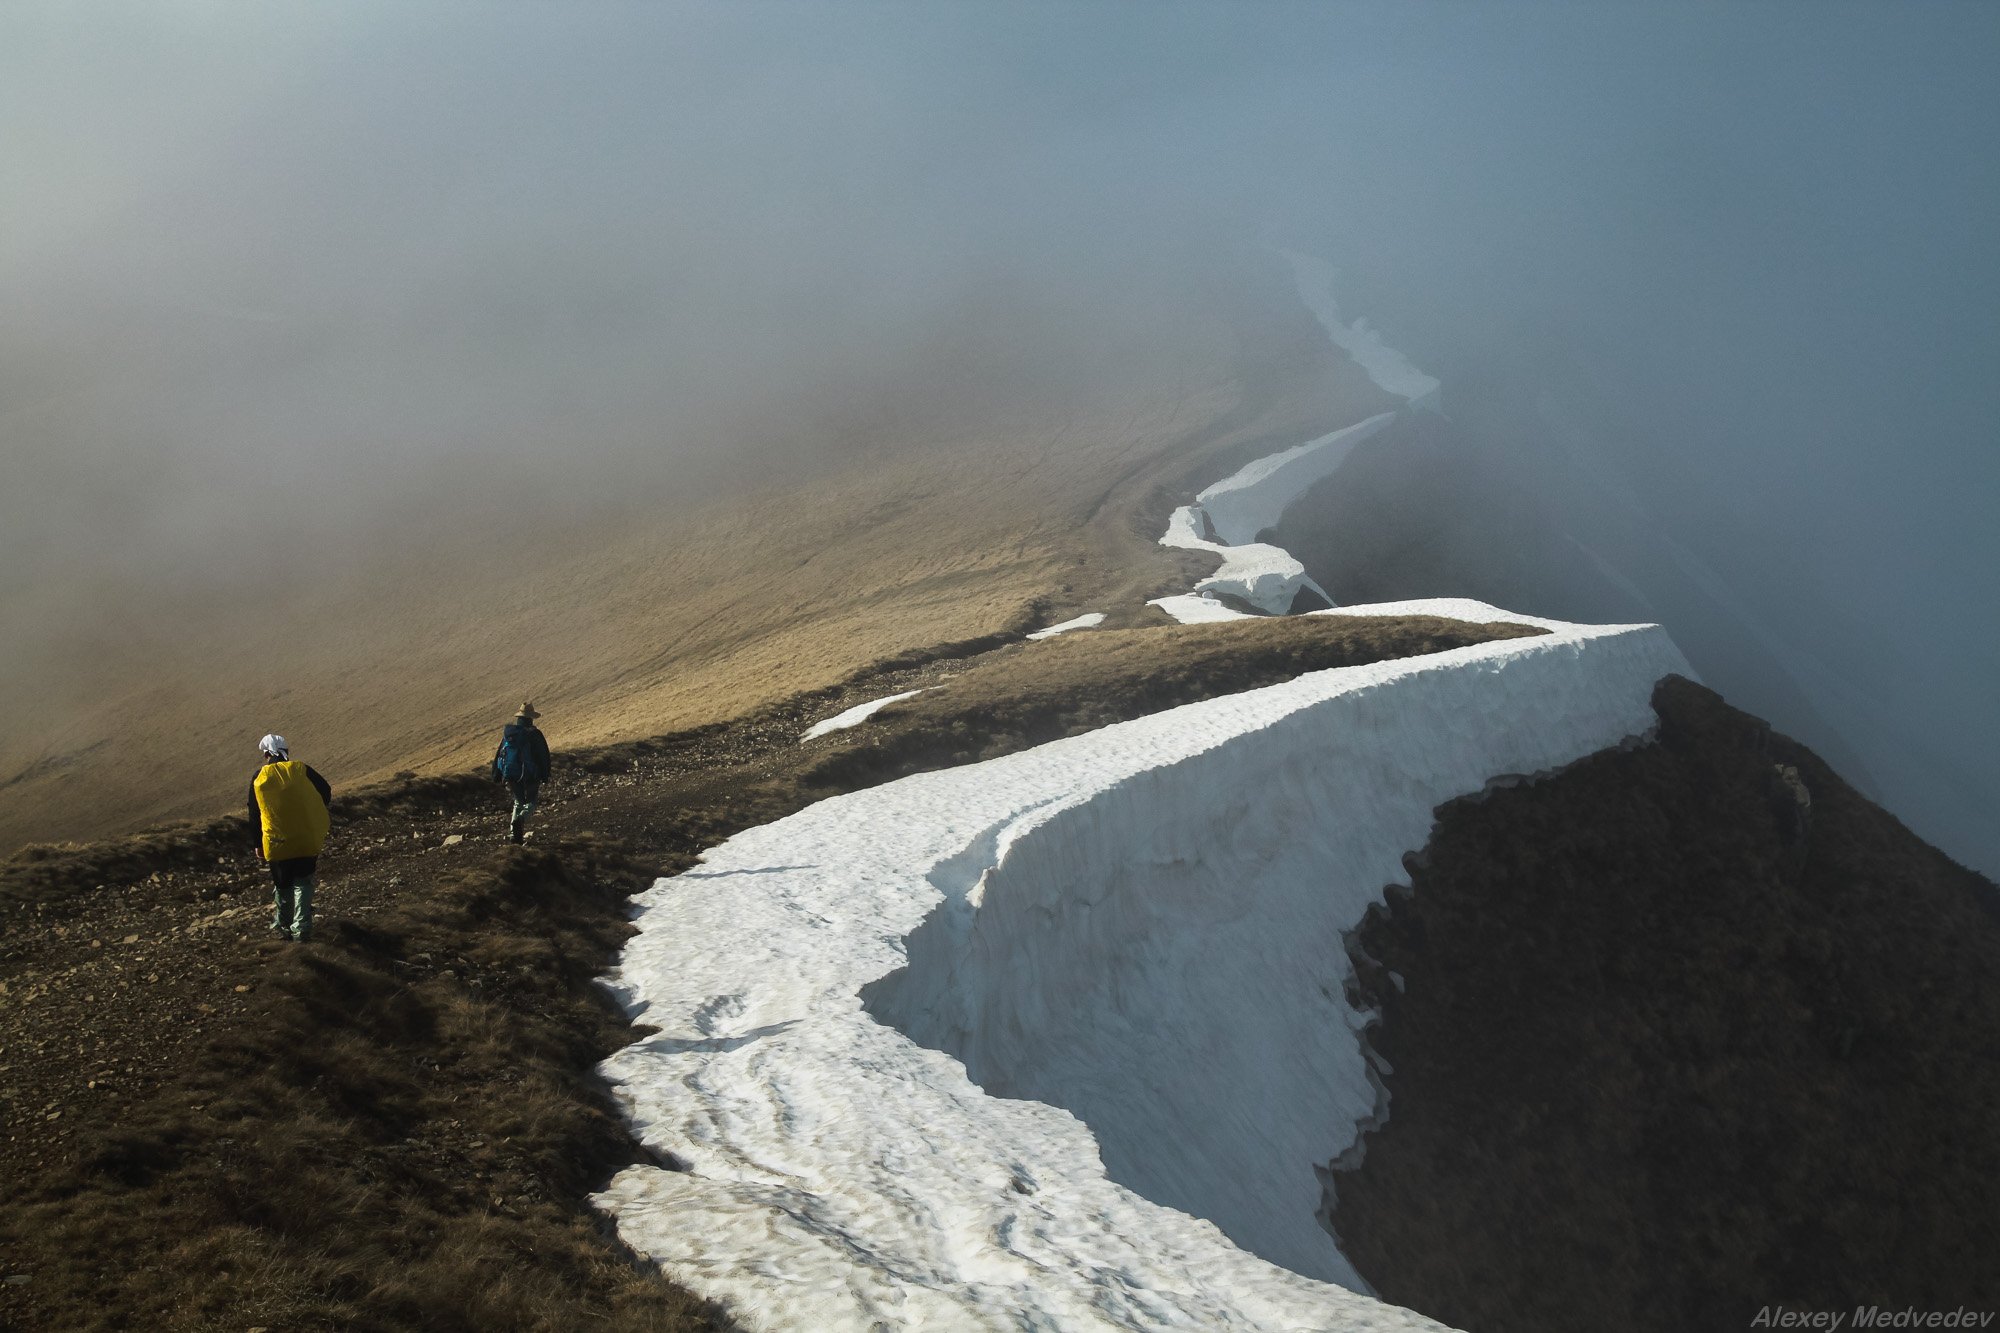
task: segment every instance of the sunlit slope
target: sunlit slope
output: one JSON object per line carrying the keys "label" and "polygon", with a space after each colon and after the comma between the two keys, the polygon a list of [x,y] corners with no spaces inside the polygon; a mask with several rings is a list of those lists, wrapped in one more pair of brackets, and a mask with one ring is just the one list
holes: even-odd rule
{"label": "sunlit slope", "polygon": [[932,385],[916,428],[829,450],[812,468],[710,500],[684,494],[658,510],[594,511],[520,541],[489,529],[461,538],[439,531],[384,544],[363,569],[278,588],[190,588],[121,622],[76,625],[66,636],[5,657],[3,686],[17,702],[0,734],[0,848],[31,840],[92,837],[224,807],[239,798],[259,734],[276,729],[339,788],[407,769],[430,771],[478,762],[521,697],[534,697],[557,749],[725,717],[903,651],[1025,627],[1040,613],[1135,612],[1146,597],[1180,586],[1185,559],[1154,544],[1173,489],[1217,458],[1290,443],[1392,405],[1295,310],[1276,316],[1190,318],[1172,356],[1061,397],[982,403],[960,423]]}

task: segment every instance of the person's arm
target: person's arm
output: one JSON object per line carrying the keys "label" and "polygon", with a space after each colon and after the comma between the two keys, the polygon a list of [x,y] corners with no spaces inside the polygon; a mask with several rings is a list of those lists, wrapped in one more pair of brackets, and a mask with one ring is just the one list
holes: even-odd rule
{"label": "person's arm", "polygon": [[332,795],[329,783],[309,765],[305,768],[307,776],[330,812],[332,801]]}
{"label": "person's arm", "polygon": [[256,795],[254,779],[248,790],[247,818],[253,847],[260,860],[263,855],[262,832],[262,818]]}

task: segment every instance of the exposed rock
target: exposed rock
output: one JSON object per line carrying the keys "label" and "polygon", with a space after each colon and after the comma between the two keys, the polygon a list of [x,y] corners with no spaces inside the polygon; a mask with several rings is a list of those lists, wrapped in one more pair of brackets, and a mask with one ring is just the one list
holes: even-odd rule
{"label": "exposed rock", "polygon": [[1806,751],[1693,683],[1670,679],[1657,691],[1658,744],[1594,756],[1555,777],[1443,806],[1426,858],[1409,861],[1413,891],[1397,893],[1356,932],[1356,987],[1383,1014],[1371,1040],[1390,1063],[1390,1114],[1357,1169],[1335,1175],[1335,1226],[1349,1257],[1385,1298],[1481,1333],[1741,1328],[1774,1300],[1809,1309],[2000,1307],[2000,1116],[2000,928],[1986,911],[1994,886],[1927,845]]}

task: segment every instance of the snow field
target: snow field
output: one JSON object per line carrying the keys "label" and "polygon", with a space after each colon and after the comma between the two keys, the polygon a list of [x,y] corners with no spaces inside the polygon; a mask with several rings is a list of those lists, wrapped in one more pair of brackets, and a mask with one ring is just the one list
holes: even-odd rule
{"label": "snow field", "polygon": [[[1580,627],[1514,614],[1466,598],[1322,610],[1316,614],[1423,614],[1540,624],[1552,634],[1337,670],[1173,710],[978,765],[917,776],[826,802],[728,841],[636,901],[637,933],[608,982],[634,1019],[660,1028],[602,1066],[641,1139],[690,1169],[627,1168],[596,1199],[628,1243],[751,1328],[1260,1329],[1416,1330],[1441,1326],[1372,1299],[1319,1220],[1326,1202],[1317,1174],[1388,1110],[1360,1036],[1370,1018],[1347,1005],[1344,938],[1429,837],[1434,807],[1500,777],[1544,772],[1651,730],[1653,684],[1687,665],[1658,626]],[[1183,623],[1240,618],[1216,593],[1280,614],[1313,582],[1291,554],[1254,538],[1394,415],[1388,413],[1248,465],[1173,514],[1162,544],[1219,553],[1222,566],[1191,593],[1152,602]],[[1360,323],[1340,323],[1329,265],[1290,255],[1303,299],[1378,386],[1434,408],[1439,386]],[[853,725],[908,692],[849,709],[806,735]],[[1040,639],[1103,620],[1096,613],[1034,633]]]}
{"label": "snow field", "polygon": [[1205,594],[1178,594],[1151,600],[1146,604],[1159,608],[1178,622],[1184,624],[1210,623],[1238,619],[1255,618],[1244,612],[1238,611]]}
{"label": "snow field", "polygon": [[848,729],[864,721],[885,706],[910,698],[924,691],[922,687],[869,701],[849,708],[808,728],[801,736],[801,741],[809,741],[838,730]]}
{"label": "snow field", "polygon": [[1030,633],[1025,636],[1028,640],[1035,641],[1051,638],[1076,629],[1093,628],[1102,623],[1106,617],[1104,613],[1092,612]]}
{"label": "snow field", "polygon": [[[1428,598],[1320,609],[1303,614],[1318,616],[1429,616],[1475,623],[1515,623],[1555,630],[1578,628],[1569,623],[1510,611],[1472,598]],[[1180,623],[1189,624],[1260,618],[1227,606],[1211,597],[1194,594],[1183,594],[1155,599],[1146,604],[1159,607]]]}
{"label": "snow field", "polygon": [[1308,577],[1302,564],[1280,547],[1263,543],[1229,545],[1204,537],[1204,518],[1198,506],[1181,506],[1170,518],[1168,530],[1160,539],[1161,545],[1212,552],[1223,558],[1216,572],[1196,583],[1196,593],[1227,593],[1238,597],[1273,615],[1287,612],[1300,588],[1308,586],[1330,603],[1331,599]]}
{"label": "snow field", "polygon": [[1261,532],[1279,523],[1285,511],[1311,486],[1333,473],[1357,445],[1395,421],[1396,412],[1378,415],[1297,446],[1256,460],[1199,493],[1196,498],[1219,542],[1233,546],[1254,543]]}
{"label": "snow field", "polygon": [[1398,350],[1387,345],[1365,320],[1358,319],[1351,324],[1344,323],[1332,292],[1337,270],[1323,259],[1287,251],[1281,252],[1291,267],[1301,298],[1335,343],[1383,390],[1405,399],[1411,407],[1441,410],[1441,381],[1423,372]]}
{"label": "snow field", "polygon": [[1650,729],[1653,682],[1686,664],[1657,627],[1568,627],[1549,635],[1334,671],[1165,712],[978,765],[928,773],[834,799],[731,839],[636,901],[637,934],[609,982],[635,1020],[661,1029],[603,1065],[639,1136],[691,1169],[627,1168],[597,1199],[630,1245],[753,1327],[1431,1329],[1435,1323],[1314,1278],[1360,1284],[1314,1216],[1322,1203],[1315,1171],[1350,1145],[1378,1099],[1345,996],[1342,938],[1428,836],[1434,806],[1501,776],[1551,769]]}
{"label": "snow field", "polygon": [[[1586,628],[1562,621],[1510,611],[1473,598],[1424,598],[1323,609],[1308,614],[1323,616],[1430,616],[1479,624],[1492,623],[1510,623],[1534,626],[1557,632]],[[1683,663],[1679,674],[1688,674]]]}
{"label": "snow field", "polygon": [[1300,588],[1308,588],[1330,605],[1334,600],[1308,576],[1302,564],[1280,547],[1256,541],[1258,534],[1278,522],[1286,508],[1315,483],[1332,473],[1356,445],[1391,423],[1396,413],[1385,413],[1251,463],[1197,494],[1196,503],[1175,510],[1160,544],[1215,553],[1223,559],[1218,571],[1196,583],[1195,593],[1228,593],[1272,614],[1288,613]]}
{"label": "snow field", "polygon": [[[1195,503],[1175,510],[1160,544],[1210,552],[1221,556],[1221,567],[1195,585],[1194,593],[1232,595],[1269,614],[1288,614],[1300,589],[1308,589],[1330,606],[1336,601],[1309,576],[1301,563],[1280,547],[1257,541],[1258,534],[1275,525],[1288,507],[1311,486],[1333,473],[1357,445],[1390,424],[1398,414],[1390,411],[1255,461],[1197,494]],[[1344,325],[1331,292],[1336,270],[1323,260],[1285,251],[1301,298],[1332,338],[1383,390],[1404,398],[1409,408],[1438,407],[1441,382],[1422,372],[1360,321]],[[1153,601],[1179,620],[1183,611],[1210,620],[1201,609],[1184,602]]]}

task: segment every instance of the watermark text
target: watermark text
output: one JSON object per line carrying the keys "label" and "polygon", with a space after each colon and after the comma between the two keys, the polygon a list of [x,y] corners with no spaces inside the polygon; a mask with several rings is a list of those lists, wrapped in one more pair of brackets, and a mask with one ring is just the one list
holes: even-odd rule
{"label": "watermark text", "polygon": [[1922,1310],[1912,1307],[1857,1306],[1850,1310],[1824,1310],[1792,1309],[1781,1306],[1764,1306],[1750,1322],[1752,1328],[1824,1330],[1828,1333],[1846,1329],[1985,1329],[1995,1321],[1996,1312],[1961,1308],[1946,1310]]}

